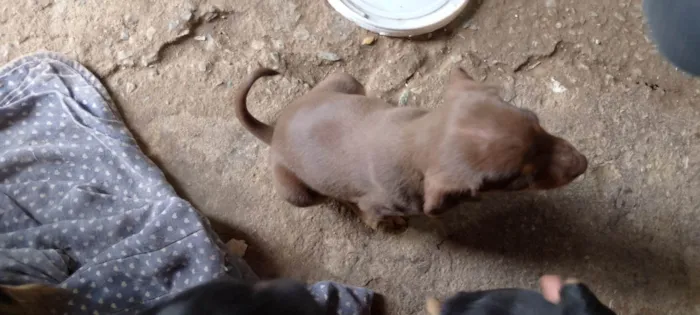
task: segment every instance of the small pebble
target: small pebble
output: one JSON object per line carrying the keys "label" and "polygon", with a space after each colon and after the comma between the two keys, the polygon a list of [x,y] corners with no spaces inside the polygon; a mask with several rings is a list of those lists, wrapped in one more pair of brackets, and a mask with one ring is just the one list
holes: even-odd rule
{"label": "small pebble", "polygon": [[202,35],[197,35],[199,36],[195,36],[194,39],[194,40],[199,41],[204,41],[206,40],[206,36]]}
{"label": "small pebble", "polygon": [[283,50],[285,47],[285,45],[283,41],[281,40],[272,40],[273,47],[278,50]]}
{"label": "small pebble", "polygon": [[376,42],[377,38],[376,36],[368,36],[364,38],[363,39],[361,43],[363,46],[367,46],[372,45]]}
{"label": "small pebble", "polygon": [[185,21],[189,21],[193,18],[193,14],[192,12],[188,10],[181,15],[181,19]]}
{"label": "small pebble", "polygon": [[178,38],[189,35],[190,33],[190,29],[185,29],[183,30],[177,34],[177,36]]}
{"label": "small pebble", "polygon": [[128,82],[125,87],[127,93],[131,93],[136,89],[136,85],[134,83]]}
{"label": "small pebble", "polygon": [[204,72],[208,71],[210,66],[209,62],[202,62],[197,65],[199,71]]}
{"label": "small pebble", "polygon": [[219,17],[219,16],[218,12],[213,11],[215,12],[208,12],[202,16],[205,22],[210,22],[215,19]]}
{"label": "small pebble", "polygon": [[142,57],[141,62],[142,65],[145,66],[149,66],[159,61],[159,56],[157,52],[153,52]]}
{"label": "small pebble", "polygon": [[409,98],[411,94],[410,90],[406,89],[407,90],[404,90],[400,96],[399,101],[399,106],[406,106],[408,103]]}
{"label": "small pebble", "polygon": [[618,12],[614,12],[613,15],[613,16],[621,22],[625,22],[626,20],[626,18]]}
{"label": "small pebble", "polygon": [[205,46],[205,50],[209,51],[213,51],[215,50],[219,47],[217,41],[212,38],[210,34],[209,36],[208,34]]}
{"label": "small pebble", "polygon": [[268,58],[270,60],[272,69],[279,70],[282,64],[282,61],[280,53],[276,51],[274,51],[269,53]]}
{"label": "small pebble", "polygon": [[265,46],[265,42],[263,41],[257,40],[253,40],[251,43],[251,47],[255,50],[260,50],[264,48]]}
{"label": "small pebble", "polygon": [[170,21],[168,24],[168,30],[171,31],[175,30],[179,25],[179,21]]}
{"label": "small pebble", "polygon": [[304,41],[308,40],[310,38],[310,34],[309,31],[302,27],[301,27],[294,31],[293,36],[297,39]]}
{"label": "small pebble", "polygon": [[131,14],[125,14],[123,17],[124,24],[128,27],[132,26],[138,23],[138,19],[133,17]]}
{"label": "small pebble", "polygon": [[117,59],[120,61],[124,60],[132,56],[131,55],[131,54],[127,52],[121,50],[117,52]]}
{"label": "small pebble", "polygon": [[325,51],[321,52],[318,52],[317,57],[323,60],[334,62],[340,61],[342,58],[338,55],[334,53]]}
{"label": "small pebble", "polygon": [[611,75],[610,74],[606,74],[605,77],[605,83],[606,85],[610,85],[614,83],[615,82],[615,78]]}
{"label": "small pebble", "polygon": [[156,32],[156,29],[153,27],[149,27],[146,31],[146,39],[147,37],[148,41],[152,41],[154,36]]}
{"label": "small pebble", "polygon": [[120,35],[120,39],[123,41],[127,41],[129,39],[129,35],[127,31],[125,30],[123,30]]}

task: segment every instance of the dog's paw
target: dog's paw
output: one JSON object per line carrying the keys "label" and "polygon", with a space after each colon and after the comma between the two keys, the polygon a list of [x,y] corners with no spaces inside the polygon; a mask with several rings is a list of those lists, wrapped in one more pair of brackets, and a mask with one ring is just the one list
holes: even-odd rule
{"label": "dog's paw", "polygon": [[358,208],[356,208],[361,221],[372,230],[379,230],[380,227],[381,217],[376,216],[364,211],[362,211]]}
{"label": "dog's paw", "polygon": [[389,216],[382,218],[379,222],[378,227],[383,230],[391,232],[400,232],[405,230],[408,226],[408,222],[404,217],[398,216]]}
{"label": "dog's paw", "polygon": [[243,257],[245,254],[248,246],[246,242],[242,240],[232,239],[226,243],[226,246],[229,250],[232,253],[239,256],[239,257]]}
{"label": "dog's paw", "polygon": [[350,208],[354,210],[358,215],[363,223],[371,229],[375,231],[380,230],[390,232],[400,232],[406,229],[408,225],[407,221],[404,217],[400,216],[381,216],[377,215],[370,211],[364,211],[355,205],[352,205]]}

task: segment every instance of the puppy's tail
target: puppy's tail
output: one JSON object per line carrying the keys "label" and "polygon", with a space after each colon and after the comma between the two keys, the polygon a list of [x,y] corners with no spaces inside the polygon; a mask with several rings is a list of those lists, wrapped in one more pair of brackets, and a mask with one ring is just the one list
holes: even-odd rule
{"label": "puppy's tail", "polygon": [[265,124],[251,115],[247,108],[246,101],[247,95],[255,81],[261,77],[277,75],[280,74],[275,70],[264,68],[258,68],[245,80],[240,88],[237,92],[235,98],[236,114],[238,119],[245,128],[257,138],[269,145],[271,142],[274,129],[271,125]]}

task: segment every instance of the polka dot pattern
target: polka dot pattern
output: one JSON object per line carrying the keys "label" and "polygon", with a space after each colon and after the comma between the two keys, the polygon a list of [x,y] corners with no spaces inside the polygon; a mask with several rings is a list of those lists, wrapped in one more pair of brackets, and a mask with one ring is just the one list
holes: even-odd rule
{"label": "polka dot pattern", "polygon": [[240,258],[230,256],[223,250],[224,246],[212,231],[208,221],[187,202],[177,196],[160,171],[139,149],[130,132],[126,129],[105,89],[93,75],[78,63],[48,52],[18,59],[0,70],[0,284],[43,283],[61,286],[73,293],[68,303],[69,314],[130,314],[165,299],[173,294],[207,281],[227,275],[247,279],[256,278]]}
{"label": "polka dot pattern", "polygon": [[328,281],[325,281],[314,284],[308,288],[318,303],[325,307],[325,314],[350,315],[370,315],[374,292],[365,288],[343,285]]}

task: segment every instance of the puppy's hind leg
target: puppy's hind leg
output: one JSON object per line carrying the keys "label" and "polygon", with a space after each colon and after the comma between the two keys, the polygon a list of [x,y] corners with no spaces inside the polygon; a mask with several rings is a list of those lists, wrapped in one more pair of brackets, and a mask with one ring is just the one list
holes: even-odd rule
{"label": "puppy's hind leg", "polygon": [[[408,222],[400,215],[393,215],[394,211],[386,211],[386,209],[383,205],[376,203],[370,198],[364,197],[366,198],[360,200],[357,205],[358,213],[362,221],[368,226],[374,230],[381,229],[392,232],[397,232],[405,230],[408,226]],[[386,213],[388,212],[393,214],[391,215]]]}
{"label": "puppy's hind leg", "polygon": [[322,81],[317,85],[317,89],[328,90],[347,94],[366,95],[365,90],[362,84],[350,75],[342,72],[338,72],[330,75]]}
{"label": "puppy's hind leg", "polygon": [[276,163],[273,167],[274,185],[277,192],[283,199],[298,207],[308,207],[316,205],[324,201],[324,197],[314,191],[301,181],[294,173],[284,166]]}

